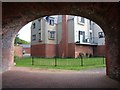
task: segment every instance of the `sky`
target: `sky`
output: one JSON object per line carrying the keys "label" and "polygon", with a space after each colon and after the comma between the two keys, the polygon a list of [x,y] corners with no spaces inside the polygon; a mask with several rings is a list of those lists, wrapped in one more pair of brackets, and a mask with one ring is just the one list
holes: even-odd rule
{"label": "sky", "polygon": [[19,37],[18,35],[19,38],[29,42],[31,41],[31,26],[32,22],[30,22],[27,24],[22,28],[21,28],[19,32],[18,31]]}

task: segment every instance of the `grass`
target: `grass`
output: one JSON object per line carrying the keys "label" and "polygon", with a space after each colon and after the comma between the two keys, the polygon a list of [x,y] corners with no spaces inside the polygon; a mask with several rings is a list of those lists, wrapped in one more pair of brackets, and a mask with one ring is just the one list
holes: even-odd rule
{"label": "grass", "polygon": [[[26,58],[18,59],[20,58],[15,59],[16,65],[16,66],[23,67],[27,67],[38,68],[53,69],[58,69],[73,70],[79,70],[93,68],[100,68],[105,67],[105,62],[104,58],[99,57],[89,58],[83,58],[83,63],[82,62],[80,58],[66,58],[60,59],[62,58],[57,58],[55,62],[55,58],[34,58],[33,61],[31,57],[28,58],[27,56]],[[56,67],[55,65],[56,62]],[[83,66],[81,65],[83,64]]]}

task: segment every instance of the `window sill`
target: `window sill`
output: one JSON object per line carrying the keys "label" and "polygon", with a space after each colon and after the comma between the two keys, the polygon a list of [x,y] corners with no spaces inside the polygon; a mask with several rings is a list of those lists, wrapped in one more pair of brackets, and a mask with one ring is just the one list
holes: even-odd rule
{"label": "window sill", "polygon": [[40,42],[42,42],[41,38],[39,41]]}
{"label": "window sill", "polygon": [[49,38],[49,40],[56,40],[53,38]]}
{"label": "window sill", "polygon": [[80,22],[77,24],[82,25],[83,25],[84,27],[85,23]]}

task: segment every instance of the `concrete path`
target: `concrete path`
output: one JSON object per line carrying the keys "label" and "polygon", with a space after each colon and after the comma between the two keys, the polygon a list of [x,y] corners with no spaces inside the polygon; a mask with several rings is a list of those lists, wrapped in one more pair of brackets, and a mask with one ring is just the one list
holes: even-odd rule
{"label": "concrete path", "polygon": [[18,68],[14,68],[11,70],[3,73],[2,77],[3,83],[3,88],[118,88],[120,87],[120,83],[107,77],[105,74],[105,69],[93,69],[82,71],[60,70],[46,70],[40,69],[42,70],[37,69],[25,68],[20,68],[16,67]]}

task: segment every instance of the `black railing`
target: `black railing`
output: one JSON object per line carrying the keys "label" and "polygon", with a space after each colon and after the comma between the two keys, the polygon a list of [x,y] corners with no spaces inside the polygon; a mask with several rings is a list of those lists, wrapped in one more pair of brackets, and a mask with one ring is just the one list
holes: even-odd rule
{"label": "black railing", "polygon": [[15,58],[15,62],[17,66],[28,66],[41,67],[45,67],[43,66],[48,67],[82,67],[86,66],[84,67],[89,66],[105,66],[105,57],[84,57],[82,56],[78,58],[58,58],[56,57],[52,58],[48,58],[34,57],[29,57],[19,58]]}
{"label": "black railing", "polygon": [[44,58],[36,57],[32,57],[32,62],[31,60],[32,64],[31,62],[32,65],[43,66],[56,66],[54,67],[61,66],[85,66],[100,65],[105,64],[105,58],[103,57],[93,57],[89,58],[85,57],[73,58],[56,58],[58,57],[50,58]]}

